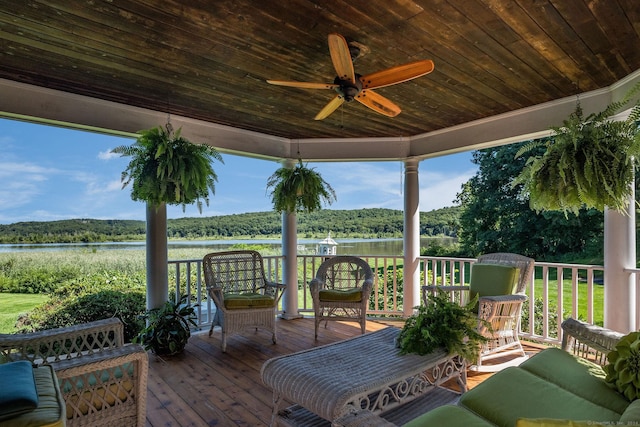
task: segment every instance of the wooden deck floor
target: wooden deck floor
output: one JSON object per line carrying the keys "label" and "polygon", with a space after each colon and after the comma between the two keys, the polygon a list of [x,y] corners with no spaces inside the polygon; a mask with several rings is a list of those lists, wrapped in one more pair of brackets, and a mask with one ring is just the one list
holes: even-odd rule
{"label": "wooden deck floor", "polygon": [[[320,329],[318,341],[313,340],[313,319],[306,318],[293,320],[278,320],[278,344],[272,345],[269,333],[248,331],[242,335],[234,335],[228,338],[227,352],[222,354],[220,340],[221,336],[220,329],[216,328],[211,338],[205,330],[192,335],[184,353],[175,357],[161,359],[150,353],[147,404],[147,426],[157,427],[198,426],[269,426],[272,408],[272,392],[261,381],[260,370],[263,363],[270,358],[334,342],[359,335],[359,326],[354,323],[330,322],[328,329]],[[401,323],[371,321],[367,321],[367,332],[375,331],[391,325],[401,326]],[[468,387],[472,388],[490,375],[469,372]]]}

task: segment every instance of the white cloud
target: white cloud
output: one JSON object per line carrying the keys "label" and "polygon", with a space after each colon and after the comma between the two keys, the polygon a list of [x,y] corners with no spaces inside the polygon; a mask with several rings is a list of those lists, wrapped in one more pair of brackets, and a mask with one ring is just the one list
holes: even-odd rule
{"label": "white cloud", "polygon": [[121,155],[116,153],[113,153],[110,148],[109,150],[99,152],[98,157],[99,159],[108,161],[114,158],[118,158],[122,156]]}

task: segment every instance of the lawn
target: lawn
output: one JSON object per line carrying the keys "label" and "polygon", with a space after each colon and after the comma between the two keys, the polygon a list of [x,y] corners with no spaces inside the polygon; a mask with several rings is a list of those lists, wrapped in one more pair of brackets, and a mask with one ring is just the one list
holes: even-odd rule
{"label": "lawn", "polygon": [[24,294],[0,293],[0,306],[2,309],[0,312],[0,333],[11,333],[15,332],[15,324],[19,316],[27,312],[48,299],[48,295],[34,294]]}

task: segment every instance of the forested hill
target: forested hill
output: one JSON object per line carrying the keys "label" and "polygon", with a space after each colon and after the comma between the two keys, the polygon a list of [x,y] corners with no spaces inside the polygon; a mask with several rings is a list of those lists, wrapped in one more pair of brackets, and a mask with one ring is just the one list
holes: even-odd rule
{"label": "forested hill", "polygon": [[[41,222],[23,222],[0,226],[0,243],[62,243],[139,240],[144,239],[145,229],[145,221],[122,220],[72,219],[68,220]],[[332,237],[382,237],[389,238],[402,236],[403,226],[403,212],[398,210],[376,208],[356,210],[332,210],[326,209],[308,214],[297,214],[297,227],[299,236],[310,238],[321,238],[331,232]],[[168,234],[171,239],[203,239],[275,237],[281,235],[281,215],[272,211],[207,217],[193,217],[168,220]],[[449,207],[420,213],[421,235],[428,236],[435,235],[457,236],[460,212],[460,207]]]}

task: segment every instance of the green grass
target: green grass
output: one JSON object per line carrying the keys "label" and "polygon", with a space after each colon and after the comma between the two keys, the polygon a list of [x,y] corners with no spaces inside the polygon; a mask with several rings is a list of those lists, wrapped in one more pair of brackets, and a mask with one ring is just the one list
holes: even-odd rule
{"label": "green grass", "polygon": [[32,294],[20,294],[0,293],[0,307],[2,307],[0,314],[0,333],[11,333],[15,332],[15,324],[19,316],[29,311],[38,305],[44,302],[48,299],[48,295]]}

